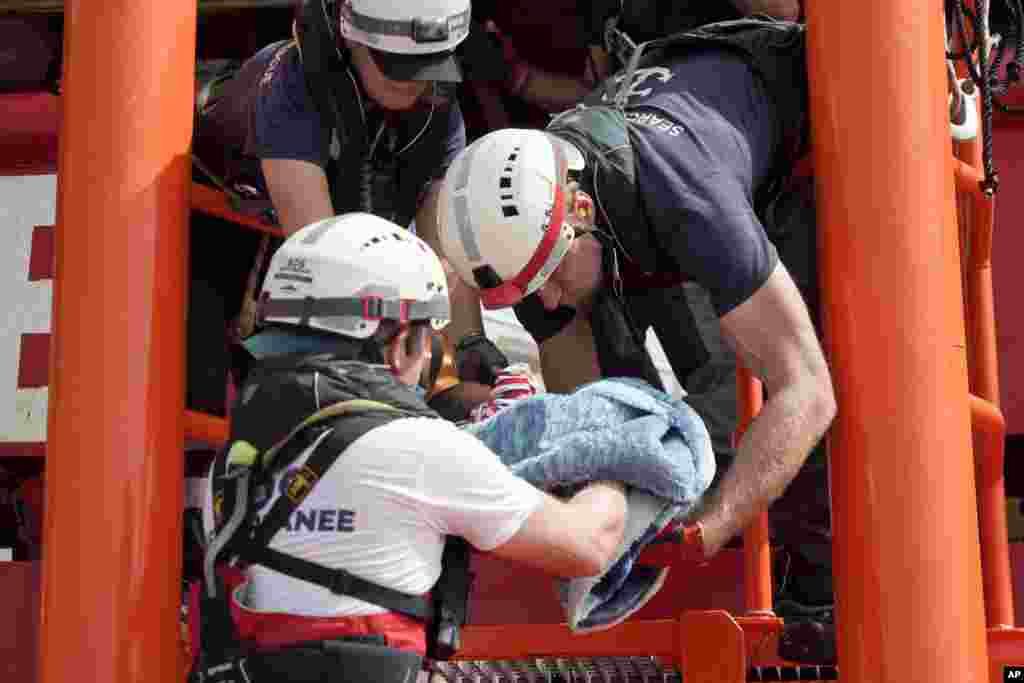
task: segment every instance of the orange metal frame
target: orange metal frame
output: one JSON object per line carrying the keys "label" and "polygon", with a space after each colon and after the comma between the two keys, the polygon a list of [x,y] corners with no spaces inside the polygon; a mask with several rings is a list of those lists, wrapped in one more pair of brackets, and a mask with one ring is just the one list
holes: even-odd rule
{"label": "orange metal frame", "polygon": [[[979,146],[962,143],[951,157],[946,113],[941,2],[872,0],[863,3],[807,2],[809,70],[827,345],[841,409],[830,436],[839,646],[843,681],[1001,681],[1000,663],[1024,660],[1024,632],[1014,628],[1002,478],[1004,422],[999,410],[991,279],[992,200],[979,192]],[[227,433],[225,421],[182,410],[187,206],[216,214],[225,210],[215,196],[188,183],[196,14],[195,0],[149,3],[108,0],[102,13],[68,0],[58,208],[59,230],[53,361],[41,634],[41,681],[55,683],[86,677],[116,683],[181,681],[175,646],[180,591],[180,510],[183,436],[221,444]],[[657,655],[680,666],[686,681],[742,682],[751,663],[775,663],[756,644],[778,632],[780,622],[772,614],[772,585],[766,514],[744,532],[745,615],[687,611],[674,620],[630,621],[610,631],[575,638],[563,625],[469,626],[461,659],[512,659],[532,656]],[[761,408],[760,386],[743,370],[738,380],[742,432]]]}
{"label": "orange metal frame", "polygon": [[65,12],[64,73],[58,173],[56,264],[48,442],[40,636],[40,680],[51,683],[84,680],[124,683],[131,681],[180,681],[179,630],[183,483],[184,319],[186,274],[189,159],[197,15],[195,0],[141,3],[130,0],[106,0],[101,4],[69,0]]}

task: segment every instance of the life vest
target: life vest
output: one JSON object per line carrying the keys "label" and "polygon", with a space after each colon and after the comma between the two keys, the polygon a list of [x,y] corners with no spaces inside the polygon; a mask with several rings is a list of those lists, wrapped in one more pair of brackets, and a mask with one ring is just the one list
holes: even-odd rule
{"label": "life vest", "polygon": [[635,41],[640,42],[658,38],[667,35],[691,30],[700,26],[722,21],[736,20],[742,16],[730,2],[708,2],[704,0],[625,0],[621,4],[621,9],[617,18],[616,27],[625,32]]}
{"label": "life vest", "polygon": [[[703,26],[636,45],[630,40],[624,53],[626,74],[617,91],[611,77],[579,106],[555,117],[546,130],[573,143],[587,159],[579,183],[597,199],[597,220],[613,237],[603,240],[607,283],[591,317],[602,372],[607,376],[629,375],[643,377],[656,386],[661,385],[643,343],[646,326],[654,327],[678,380],[682,382],[710,357],[688,304],[677,287],[691,278],[678,270],[652,238],[648,218],[637,187],[633,132],[635,125],[627,121],[624,103],[633,71],[675,59],[689,52],[714,47],[740,55],[762,79],[779,109],[777,139],[781,142],[772,171],[755,193],[755,210],[763,216],[779,195],[794,166],[806,147],[806,74],[804,66],[804,27],[798,24],[767,19],[742,19]],[[517,307],[517,314],[528,330],[544,328],[543,335],[552,336],[572,319],[564,315],[555,325],[540,322],[546,317],[536,301]],[[628,230],[616,230],[616,226],[629,226]]]}
{"label": "life vest", "polygon": [[351,63],[348,49],[341,48],[330,21],[337,16],[335,0],[303,0],[295,24],[295,35],[299,48],[308,91],[320,114],[326,138],[341,151],[333,161],[327,178],[335,212],[363,211],[380,215],[400,225],[408,226],[415,214],[421,188],[412,186],[411,179],[403,179],[397,168],[397,157],[407,152],[422,139],[436,117],[435,107],[403,113],[399,116],[381,119],[373,131],[369,130],[363,92]]}
{"label": "life vest", "polygon": [[[364,580],[341,569],[333,569],[271,549],[268,544],[336,460],[343,456],[348,446],[364,434],[395,419],[410,417],[440,418],[411,391],[396,381],[383,367],[321,355],[301,355],[265,360],[251,370],[233,409],[229,442],[214,461],[211,483],[215,523],[214,534],[207,546],[200,604],[200,644],[192,680],[228,680],[222,673],[243,667],[248,654],[239,639],[231,616],[229,595],[217,568],[237,562],[260,565],[295,578],[325,587],[336,594],[350,596],[423,622],[427,630],[427,655],[435,659],[448,659],[459,647],[459,631],[465,620],[470,587],[469,546],[462,538],[448,536],[442,556],[442,572],[429,597],[408,594]],[[307,460],[283,485],[283,492],[260,519],[255,512],[267,502],[275,476],[315,443]]]}
{"label": "life vest", "polygon": [[725,49],[743,58],[764,83],[767,94],[774,101],[777,112],[775,119],[778,127],[776,139],[781,141],[773,173],[774,183],[763,183],[755,198],[755,207],[761,210],[771,200],[783,181],[792,173],[794,164],[807,152],[809,138],[808,89],[806,66],[806,28],[803,24],[765,18],[746,18],[707,25],[642,44],[634,61],[637,67],[663,62],[689,51],[711,47]]}
{"label": "life vest", "polygon": [[[626,117],[624,103],[633,71],[678,58],[689,52],[713,47],[727,50],[742,57],[765,83],[767,91],[778,107],[776,139],[781,141],[772,171],[755,193],[755,209],[760,216],[776,198],[798,159],[805,153],[807,145],[807,95],[805,63],[805,28],[802,24],[766,19],[740,19],[700,27],[635,45],[630,41],[625,79],[610,78],[575,108],[556,116],[546,130],[571,142],[581,150],[587,163],[580,180],[582,187],[599,199],[597,220],[613,231],[623,257],[618,267],[627,288],[671,287],[688,279],[685,273],[678,273],[650,237],[645,210],[637,189],[635,156],[632,143],[634,126]],[[630,226],[629,230],[615,232],[615,226]]]}

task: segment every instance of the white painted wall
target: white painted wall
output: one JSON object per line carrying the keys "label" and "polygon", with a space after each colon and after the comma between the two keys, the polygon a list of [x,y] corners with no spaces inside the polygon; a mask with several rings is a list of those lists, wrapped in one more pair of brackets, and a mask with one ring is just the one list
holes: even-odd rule
{"label": "white painted wall", "polygon": [[0,441],[15,442],[43,442],[46,437],[48,388],[17,389],[18,366],[22,333],[48,333],[51,328],[52,282],[48,280],[29,282],[28,273],[32,233],[35,226],[54,224],[56,204],[56,175],[37,175],[33,176],[0,176],[0,294],[0,309],[4,321],[0,329]]}

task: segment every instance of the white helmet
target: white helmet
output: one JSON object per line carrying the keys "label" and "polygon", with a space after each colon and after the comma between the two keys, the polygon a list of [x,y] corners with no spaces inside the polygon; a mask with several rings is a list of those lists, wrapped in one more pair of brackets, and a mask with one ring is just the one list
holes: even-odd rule
{"label": "white helmet", "polygon": [[274,254],[261,292],[260,321],[297,325],[358,338],[367,338],[377,330],[381,320],[411,321],[430,320],[436,330],[445,326],[451,317],[445,276],[440,260],[425,242],[410,232],[382,218],[367,213],[350,213],[322,220],[293,233]]}
{"label": "white helmet", "polygon": [[461,72],[452,54],[456,47],[469,35],[471,9],[470,0],[338,0],[340,4],[339,18],[341,35],[349,40],[372,48],[374,60],[388,78],[405,81],[411,80],[457,82],[461,81]]}
{"label": "white helmet", "polygon": [[460,153],[447,171],[440,193],[439,220],[441,247],[445,256],[464,282],[479,289],[483,305],[490,309],[510,306],[540,288],[565,256],[575,233],[565,222],[567,200],[565,193],[568,171],[583,169],[583,156],[573,145],[551,134],[532,129],[503,129],[483,136]]}

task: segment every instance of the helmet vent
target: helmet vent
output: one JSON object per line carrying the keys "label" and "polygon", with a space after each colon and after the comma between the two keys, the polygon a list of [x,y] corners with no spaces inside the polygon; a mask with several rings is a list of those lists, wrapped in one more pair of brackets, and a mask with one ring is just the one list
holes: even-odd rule
{"label": "helmet vent", "polygon": [[[503,170],[504,172],[499,178],[499,189],[508,190],[512,188],[512,174],[515,169],[515,162],[521,147],[517,144],[507,158],[506,165]],[[513,203],[509,204],[502,204],[502,212],[505,217],[514,217],[520,215],[517,206]],[[500,195],[500,199],[504,202],[514,200],[514,195],[510,193]]]}

